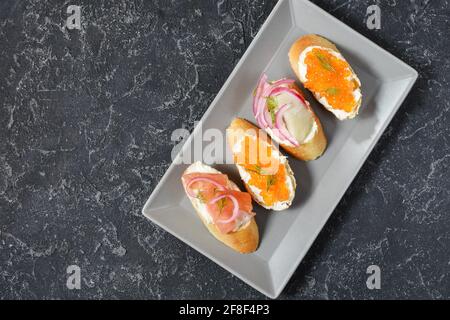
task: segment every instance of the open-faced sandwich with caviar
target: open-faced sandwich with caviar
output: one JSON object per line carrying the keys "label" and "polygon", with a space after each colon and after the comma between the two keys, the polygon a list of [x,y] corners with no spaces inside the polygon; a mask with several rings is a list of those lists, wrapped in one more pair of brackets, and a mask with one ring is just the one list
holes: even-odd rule
{"label": "open-faced sandwich with caviar", "polygon": [[335,115],[339,120],[352,119],[357,115],[362,102],[361,83],[357,76],[349,64],[333,43],[324,38],[317,35],[311,34],[299,38],[291,47],[289,53],[289,58],[291,66],[299,79],[306,88],[311,91],[316,98],[324,107]]}
{"label": "open-faced sandwich with caviar", "polygon": [[231,181],[228,176],[215,169],[200,162],[195,162],[186,169],[181,179],[186,193],[201,220],[213,236],[231,248],[240,253],[251,253],[257,249],[259,241],[259,235],[257,226],[254,217],[251,197],[249,193],[240,191],[236,184]]}
{"label": "open-faced sandwich with caviar", "polygon": [[227,129],[227,139],[232,152],[233,158],[238,170],[247,190],[252,196],[255,201],[265,208],[277,211],[286,209],[291,205],[295,195],[296,182],[292,171],[286,157],[282,155],[265,132],[246,120],[239,118],[235,118]]}
{"label": "open-faced sandwich with caviar", "polygon": [[255,90],[253,105],[253,112],[258,125],[268,133],[272,139],[281,145],[285,150],[298,159],[306,161],[315,159],[322,155],[327,145],[327,141],[320,121],[310,106],[309,102],[305,99],[301,91],[295,84],[295,80],[289,79],[283,79],[269,82],[267,77],[264,73],[261,77]]}

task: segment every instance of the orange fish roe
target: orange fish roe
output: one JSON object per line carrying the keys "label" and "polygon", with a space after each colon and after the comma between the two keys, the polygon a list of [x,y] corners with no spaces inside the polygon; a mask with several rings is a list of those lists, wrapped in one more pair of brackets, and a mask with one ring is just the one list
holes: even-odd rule
{"label": "orange fish roe", "polygon": [[280,165],[278,170],[276,174],[272,175],[266,174],[262,174],[264,169],[261,169],[260,173],[252,168],[245,166],[250,175],[250,179],[247,183],[261,190],[260,194],[264,201],[265,205],[270,206],[277,202],[287,201],[290,196],[290,192],[286,185],[286,176],[287,178],[286,168],[284,165]]}
{"label": "orange fish roe", "polygon": [[247,181],[247,185],[251,185],[261,190],[260,194],[267,206],[270,206],[277,202],[287,201],[290,196],[290,191],[286,185],[287,174],[285,165],[280,163],[278,159],[272,157],[272,148],[265,142],[253,137],[246,136],[244,140],[241,143],[243,144],[240,153],[234,155],[236,164],[243,166],[249,174],[251,178]]}
{"label": "orange fish roe", "polygon": [[354,90],[358,87],[358,83],[350,77],[353,75],[349,65],[346,61],[335,56],[328,50],[320,48],[313,48],[306,56],[304,62],[307,66],[307,70],[305,87],[325,98],[334,109],[338,109],[350,112],[354,109],[357,103],[353,95]]}

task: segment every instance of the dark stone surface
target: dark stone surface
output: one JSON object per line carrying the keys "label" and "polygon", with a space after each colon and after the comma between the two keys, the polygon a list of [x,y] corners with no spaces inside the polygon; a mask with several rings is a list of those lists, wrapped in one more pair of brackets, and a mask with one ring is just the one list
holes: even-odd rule
{"label": "dark stone surface", "polygon": [[[263,296],[186,245],[146,220],[140,213],[142,206],[170,163],[171,130],[184,126],[190,128],[202,115],[274,6],[275,1],[75,1],[0,1],[0,298],[228,298],[265,298]],[[450,7],[448,1],[327,1],[314,2],[418,70],[420,76],[412,91],[280,297],[285,299],[312,298],[450,298],[450,183],[449,100],[450,49],[449,31]],[[67,30],[64,26],[68,4],[79,4],[82,8],[82,31]],[[382,30],[367,30],[365,22],[366,7],[378,2],[382,10]],[[374,292],[366,288],[366,267],[377,263],[382,269],[382,289]],[[66,289],[66,267],[72,264],[80,265],[82,272],[82,290]]]}

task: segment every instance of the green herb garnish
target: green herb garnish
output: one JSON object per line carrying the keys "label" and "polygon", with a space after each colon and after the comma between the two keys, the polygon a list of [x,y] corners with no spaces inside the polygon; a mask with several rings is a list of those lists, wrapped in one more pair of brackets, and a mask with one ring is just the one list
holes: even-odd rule
{"label": "green herb garnish", "polygon": [[335,71],[335,70],[328,60],[324,55],[320,53],[316,53],[316,56],[318,59],[323,68],[324,68],[329,71]]}
{"label": "green herb garnish", "polygon": [[268,110],[271,116],[272,122],[273,123],[275,123],[275,110],[277,109],[278,105],[277,100],[273,97],[268,97],[266,101]]}
{"label": "green herb garnish", "polygon": [[196,198],[202,202],[203,203],[207,202],[206,201],[204,197],[204,196],[201,191],[198,191],[197,196],[196,194]]}
{"label": "green herb garnish", "polygon": [[254,165],[254,168],[245,168],[249,171],[259,174],[261,174],[261,167],[258,165]]}
{"label": "green herb garnish", "polygon": [[267,191],[268,191],[270,187],[276,183],[276,177],[273,175],[268,175],[267,178]]}
{"label": "green herb garnish", "polygon": [[338,88],[334,87],[329,87],[331,88],[327,88],[325,91],[327,94],[333,96],[338,94],[339,90]]}
{"label": "green herb garnish", "polygon": [[218,199],[217,203],[220,213],[222,213],[222,211],[225,205],[226,198],[223,198],[219,200]]}

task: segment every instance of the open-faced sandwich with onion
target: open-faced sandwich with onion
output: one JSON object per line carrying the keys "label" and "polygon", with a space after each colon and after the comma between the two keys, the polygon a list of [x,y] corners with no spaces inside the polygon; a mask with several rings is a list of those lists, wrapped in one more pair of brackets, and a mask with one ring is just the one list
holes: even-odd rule
{"label": "open-faced sandwich with onion", "polygon": [[265,130],[271,137],[275,141],[281,145],[285,150],[298,159],[306,161],[315,159],[322,155],[327,145],[327,141],[320,121],[310,106],[309,102],[305,100],[301,91],[295,84],[295,80],[289,79],[283,79],[269,82],[267,77],[264,73],[261,77],[255,90],[253,105],[253,112],[258,125]]}
{"label": "open-faced sandwich with onion", "polygon": [[200,162],[195,162],[186,169],[181,179],[186,193],[201,220],[213,236],[231,248],[240,253],[250,253],[257,249],[259,241],[259,235],[257,226],[254,217],[251,197],[249,193],[240,191],[236,184],[231,181],[228,176],[215,169]]}
{"label": "open-faced sandwich with onion", "polygon": [[362,102],[361,83],[357,76],[349,64],[333,43],[322,37],[317,35],[312,34],[300,37],[291,47],[289,53],[289,58],[291,66],[299,79],[306,88],[311,91],[316,98],[324,107],[335,115],[339,120],[352,119],[357,115]]}
{"label": "open-faced sandwich with onion", "polygon": [[227,139],[233,155],[233,159],[236,165],[247,190],[252,196],[255,201],[265,208],[277,211],[286,209],[291,205],[295,195],[296,182],[292,171],[286,157],[282,155],[265,132],[246,120],[239,118],[235,118],[227,129]]}

